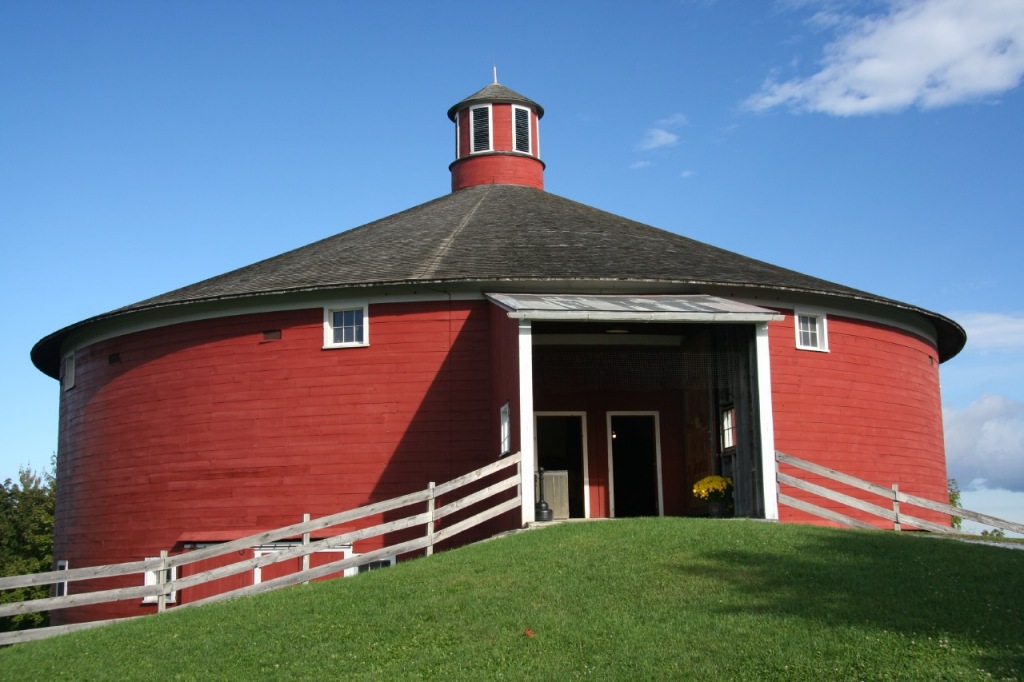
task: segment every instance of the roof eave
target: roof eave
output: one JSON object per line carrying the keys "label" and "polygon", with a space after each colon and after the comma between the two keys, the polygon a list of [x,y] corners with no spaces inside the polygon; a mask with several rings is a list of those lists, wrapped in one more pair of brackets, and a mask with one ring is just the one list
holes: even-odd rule
{"label": "roof eave", "polygon": [[[420,286],[485,282],[477,277],[452,277],[446,278],[393,280],[355,283],[347,282],[273,289],[264,291],[199,297],[120,309],[92,317],[68,326],[48,335],[35,344],[30,354],[33,364],[43,373],[55,379],[59,378],[61,358],[65,342],[76,333],[94,324],[161,310],[171,310],[203,303],[216,303],[304,293],[400,286]],[[752,292],[795,293],[883,306],[922,316],[935,328],[939,361],[944,362],[954,357],[963,349],[967,339],[966,331],[953,320],[937,313],[889,299],[809,288],[702,280],[615,278],[573,278],[540,276],[528,277],[490,277],[486,282],[519,282],[528,283],[551,282],[567,282],[603,284],[628,282],[701,287],[728,288]]]}

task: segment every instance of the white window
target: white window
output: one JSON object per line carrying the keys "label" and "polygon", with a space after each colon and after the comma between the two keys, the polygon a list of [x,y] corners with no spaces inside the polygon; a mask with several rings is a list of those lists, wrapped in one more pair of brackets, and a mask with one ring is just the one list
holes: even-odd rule
{"label": "white window", "polygon": [[455,117],[454,121],[456,129],[456,134],[455,138],[456,142],[455,158],[457,159],[461,158],[461,125],[462,113],[460,112]]}
{"label": "white window", "polygon": [[325,308],[324,325],[324,348],[330,348],[369,346],[368,313],[367,304],[353,306]]}
{"label": "white window", "polygon": [[[54,595],[58,597],[68,596],[68,582],[66,581],[61,582],[55,583],[55,590]],[[69,560],[58,560],[56,564],[56,571],[65,571],[69,570]]]}
{"label": "white window", "polygon": [[513,147],[515,151],[529,154],[532,150],[531,121],[531,113],[529,109],[522,107],[512,106],[513,116]]}
{"label": "white window", "polygon": [[736,415],[734,406],[729,406],[722,409],[721,414],[721,446],[722,450],[727,450],[736,446],[735,434],[736,430],[735,417]]}
{"label": "white window", "polygon": [[[356,567],[355,572],[356,574],[360,574],[379,569],[391,567],[395,565],[395,556],[390,556],[379,559],[366,562]],[[347,571],[346,576],[350,575]]]}
{"label": "white window", "polygon": [[[158,570],[153,570],[144,572],[144,586],[151,586],[159,584],[158,575]],[[164,569],[165,578],[164,583],[177,580],[177,566]],[[143,597],[143,603],[158,603],[159,598],[157,594]],[[176,591],[172,591],[167,596],[165,603],[174,603],[176,599]],[[146,561],[157,559],[160,557],[147,557]]]}
{"label": "white window", "polygon": [[509,454],[511,450],[511,436],[510,407],[508,401],[500,408],[500,454],[505,455]]}
{"label": "white window", "polygon": [[796,345],[798,349],[822,351],[828,351],[826,315],[822,313],[803,311],[797,310],[794,316],[795,323]]}
{"label": "white window", "polygon": [[492,141],[491,120],[491,107],[489,104],[470,108],[471,128],[471,151],[474,153],[490,151],[493,147]]}
{"label": "white window", "polygon": [[62,387],[65,391],[74,387],[75,383],[75,375],[76,371],[75,362],[75,357],[74,353],[72,353],[65,357],[63,365]]}

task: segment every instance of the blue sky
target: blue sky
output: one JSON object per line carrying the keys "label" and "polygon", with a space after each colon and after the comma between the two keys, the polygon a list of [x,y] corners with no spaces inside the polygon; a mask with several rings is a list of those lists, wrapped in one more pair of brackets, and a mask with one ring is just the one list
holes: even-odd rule
{"label": "blue sky", "polygon": [[489,83],[496,63],[500,81],[546,107],[540,135],[548,191],[756,258],[946,314],[966,326],[968,348],[941,368],[950,474],[960,479],[967,507],[1024,522],[1024,306],[1021,302],[1024,210],[1024,3],[1020,0],[808,0],[549,3],[528,0],[519,3],[393,2],[41,2],[0,4],[0,212],[6,266],[0,272],[0,298],[7,312],[0,341],[0,479],[15,476],[20,465],[43,468],[56,448],[58,386],[32,366],[27,353],[38,339],[68,324],[270,256],[447,193],[454,134],[445,113],[450,105]]}

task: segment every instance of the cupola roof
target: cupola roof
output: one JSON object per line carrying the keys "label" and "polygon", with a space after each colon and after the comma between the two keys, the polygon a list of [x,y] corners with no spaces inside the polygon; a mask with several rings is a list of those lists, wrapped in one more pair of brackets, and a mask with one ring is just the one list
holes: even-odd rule
{"label": "cupola roof", "polygon": [[449,119],[455,121],[455,114],[462,109],[476,104],[489,103],[518,104],[528,107],[534,110],[539,119],[545,113],[542,106],[505,86],[498,83],[493,83],[465,98],[450,108],[447,113]]}

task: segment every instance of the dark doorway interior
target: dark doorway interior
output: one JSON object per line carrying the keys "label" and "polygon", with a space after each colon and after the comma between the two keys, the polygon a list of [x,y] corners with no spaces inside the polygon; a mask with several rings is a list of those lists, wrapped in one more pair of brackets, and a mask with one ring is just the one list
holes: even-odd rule
{"label": "dark doorway interior", "polygon": [[657,464],[656,441],[656,421],[654,415],[612,415],[610,419],[614,501],[614,517],[658,516]]}
{"label": "dark doorway interior", "polygon": [[546,471],[557,471],[564,470],[568,472],[568,497],[570,518],[585,518],[584,498],[583,445],[583,418],[578,415],[538,415],[536,419],[536,429],[538,465]]}

